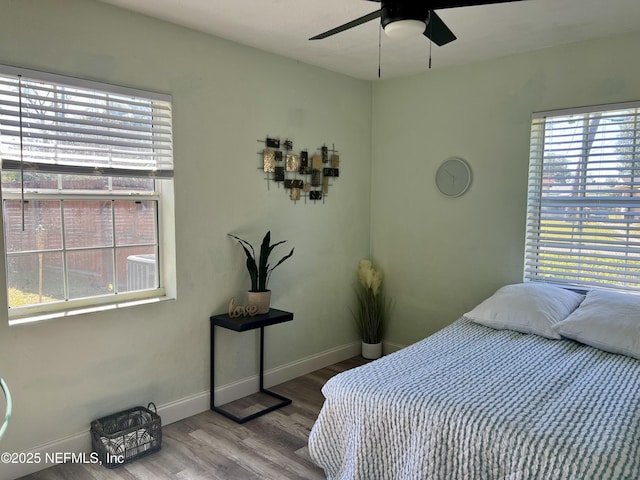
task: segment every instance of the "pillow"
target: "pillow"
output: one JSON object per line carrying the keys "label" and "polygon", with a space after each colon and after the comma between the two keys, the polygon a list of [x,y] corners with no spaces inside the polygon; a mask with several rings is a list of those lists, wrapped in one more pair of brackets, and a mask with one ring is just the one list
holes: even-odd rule
{"label": "pillow", "polygon": [[556,325],[553,329],[560,335],[597,348],[606,351],[625,355],[640,359],[640,297],[635,295],[608,291],[593,290],[589,292],[579,308],[564,320]]}
{"label": "pillow", "polygon": [[560,339],[561,335],[552,329],[554,325],[564,319],[579,306],[584,297],[575,292],[551,285],[538,283],[524,283],[504,286],[464,316],[475,322],[492,328],[513,330],[524,333],[531,333],[552,339]]}

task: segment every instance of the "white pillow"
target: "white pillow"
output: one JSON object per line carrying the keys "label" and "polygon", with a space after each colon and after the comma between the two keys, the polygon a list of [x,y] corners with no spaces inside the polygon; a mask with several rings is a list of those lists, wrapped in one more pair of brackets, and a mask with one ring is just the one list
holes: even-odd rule
{"label": "white pillow", "polygon": [[552,339],[562,338],[552,327],[565,318],[576,309],[584,297],[578,293],[558,287],[546,284],[529,282],[520,284],[508,285],[501,288],[490,297],[464,316],[475,322],[492,328],[513,330],[524,333],[531,333]]}
{"label": "white pillow", "polygon": [[608,352],[621,354],[640,359],[640,296],[608,291],[593,290],[588,292],[587,296],[578,309],[573,312],[569,317],[555,326],[554,330],[563,336]]}

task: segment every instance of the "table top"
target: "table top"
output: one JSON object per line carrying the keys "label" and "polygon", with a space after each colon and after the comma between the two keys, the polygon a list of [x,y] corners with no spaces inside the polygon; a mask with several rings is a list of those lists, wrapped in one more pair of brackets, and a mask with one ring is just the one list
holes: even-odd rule
{"label": "table top", "polygon": [[213,325],[218,326],[240,332],[272,325],[293,320],[294,313],[275,309],[270,309],[269,313],[253,316],[230,318],[228,313],[210,316],[210,320]]}

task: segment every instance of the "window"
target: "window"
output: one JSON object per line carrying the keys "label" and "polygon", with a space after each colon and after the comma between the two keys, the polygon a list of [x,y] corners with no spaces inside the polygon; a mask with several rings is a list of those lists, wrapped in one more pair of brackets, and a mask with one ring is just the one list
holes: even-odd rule
{"label": "window", "polygon": [[173,174],[171,104],[168,96],[0,65],[0,155],[2,159],[2,202],[9,312],[11,317],[66,311],[76,308],[166,295],[162,276],[164,252],[162,222],[166,217],[163,206],[171,200]]}
{"label": "window", "polygon": [[524,281],[544,281],[563,285],[587,288],[593,287],[640,292],[640,102],[534,114],[532,120]]}

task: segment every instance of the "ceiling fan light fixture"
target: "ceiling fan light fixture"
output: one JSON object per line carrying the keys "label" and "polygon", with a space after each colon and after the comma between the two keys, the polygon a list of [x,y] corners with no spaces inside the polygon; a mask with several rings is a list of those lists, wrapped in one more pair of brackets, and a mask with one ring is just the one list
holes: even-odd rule
{"label": "ceiling fan light fixture", "polygon": [[404,19],[391,22],[384,27],[385,34],[390,37],[395,38],[406,38],[423,34],[426,29],[426,25],[423,21],[412,19]]}

